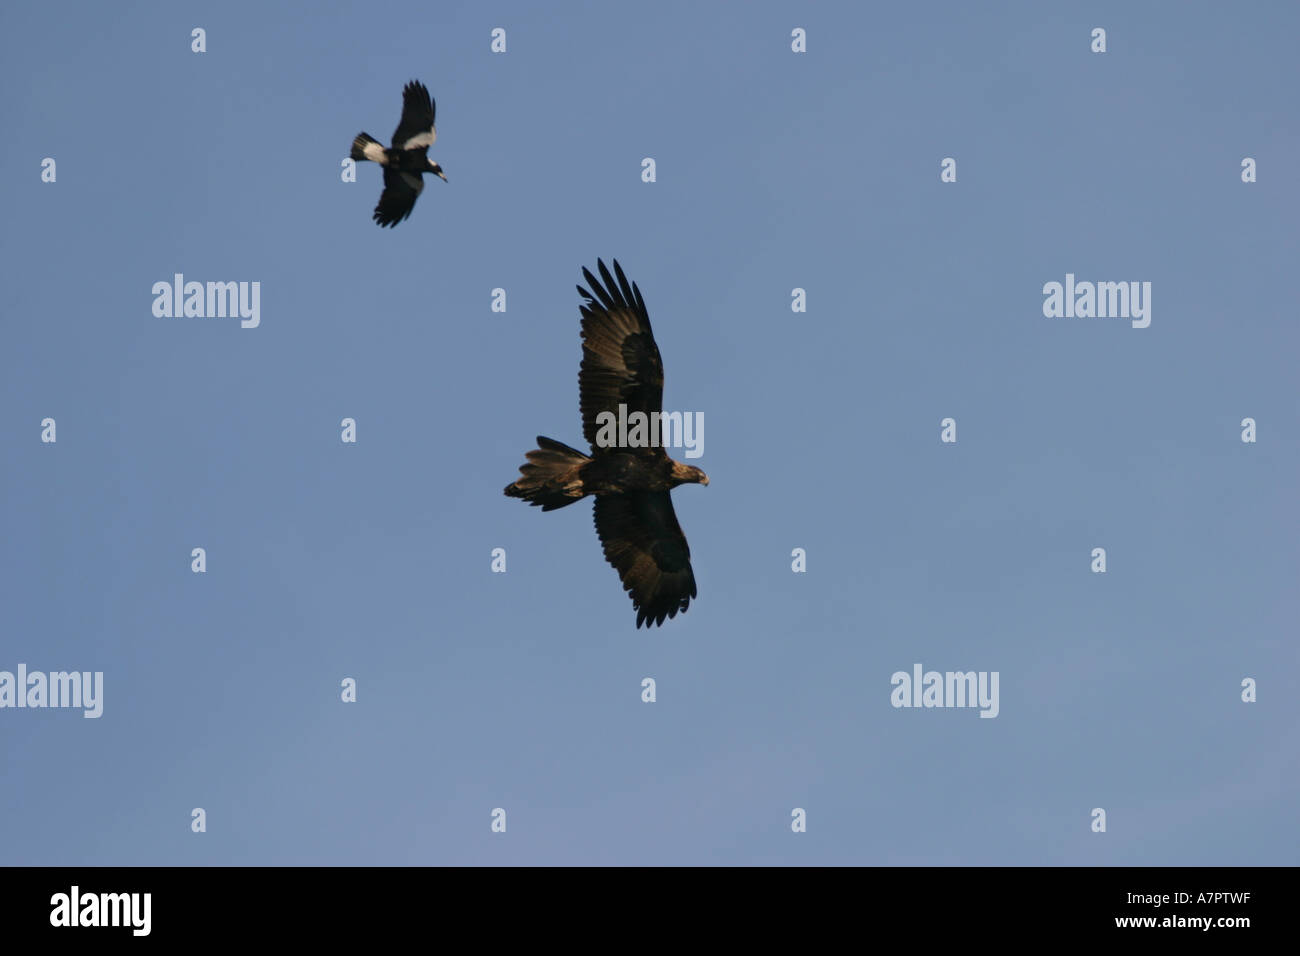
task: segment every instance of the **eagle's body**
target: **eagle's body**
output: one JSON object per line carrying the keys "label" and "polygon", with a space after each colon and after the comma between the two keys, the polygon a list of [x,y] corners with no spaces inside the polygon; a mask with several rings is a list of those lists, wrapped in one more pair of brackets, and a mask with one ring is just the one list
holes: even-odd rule
{"label": "eagle's body", "polygon": [[[554,440],[538,436],[539,451],[528,454],[530,461],[540,452],[543,459],[554,459],[558,465],[548,469],[544,487],[533,488],[529,504],[540,505],[544,511],[553,510],[590,495],[617,494],[636,491],[651,492],[666,492],[681,484],[700,480],[691,473],[699,471],[672,460],[667,455],[647,456],[635,450],[608,449],[598,452],[592,457]],[[521,483],[517,481],[506,494],[516,497]]]}
{"label": "eagle's body", "polygon": [[435,104],[426,87],[418,81],[410,81],[403,90],[404,105],[401,120],[393,135],[391,148],[386,148],[367,133],[361,133],[354,139],[350,156],[355,161],[373,161],[384,167],[384,191],[371,217],[382,227],[393,226],[410,216],[416,200],[424,188],[423,173],[431,172],[447,181],[440,165],[427,157],[428,148],[436,141]]}
{"label": "eagle's body", "polygon": [[628,282],[616,260],[617,283],[601,261],[597,264],[605,285],[584,268],[584,275],[595,294],[578,287],[588,302],[582,306],[583,357],[579,378],[584,433],[593,450],[588,454],[538,435],[538,449],[527,453],[520,478],[505,488],[505,495],[522,498],[546,511],[561,508],[590,495],[595,497],[595,523],[607,560],[617,569],[637,611],[637,626],[659,624],[685,610],[697,592],[687,543],[672,508],[670,489],[685,483],[709,484],[707,476],[698,468],[673,461],[661,447],[606,447],[599,441],[601,413],[617,414],[620,405],[631,412],[657,413],[662,411],[663,367],[640,290]]}

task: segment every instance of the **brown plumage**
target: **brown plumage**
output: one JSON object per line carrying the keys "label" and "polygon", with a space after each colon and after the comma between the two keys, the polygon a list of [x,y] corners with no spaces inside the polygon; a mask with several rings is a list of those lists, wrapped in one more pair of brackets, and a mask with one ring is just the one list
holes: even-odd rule
{"label": "brown plumage", "polygon": [[594,521],[607,561],[617,570],[637,612],[637,627],[656,625],[686,609],[697,593],[688,544],[675,516],[669,490],[683,483],[709,484],[707,477],[700,469],[671,460],[662,446],[604,447],[598,440],[602,411],[618,417],[620,404],[627,414],[662,412],[663,366],[640,289],[628,281],[616,260],[613,277],[601,260],[597,262],[602,282],[584,267],[583,274],[592,292],[577,287],[586,302],[581,305],[583,354],[579,377],[580,403],[584,434],[592,450],[589,455],[556,441],[538,435],[538,448],[527,453],[520,478],[505,488],[505,495],[521,498],[545,511],[561,508],[590,495],[595,497]]}

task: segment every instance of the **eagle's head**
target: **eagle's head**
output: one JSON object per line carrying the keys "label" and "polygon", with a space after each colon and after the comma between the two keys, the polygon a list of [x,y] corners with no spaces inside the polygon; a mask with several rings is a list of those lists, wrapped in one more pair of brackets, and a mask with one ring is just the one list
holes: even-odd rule
{"label": "eagle's head", "polygon": [[674,487],[686,483],[697,483],[707,486],[709,482],[709,478],[701,469],[673,461],[672,482]]}

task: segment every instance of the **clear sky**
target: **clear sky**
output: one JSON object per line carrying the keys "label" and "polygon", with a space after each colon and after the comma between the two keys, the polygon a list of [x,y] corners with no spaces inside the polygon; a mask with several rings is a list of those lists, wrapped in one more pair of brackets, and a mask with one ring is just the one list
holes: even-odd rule
{"label": "clear sky", "polygon": [[[65,709],[0,709],[0,863],[49,864],[1293,864],[1300,862],[1300,715],[1296,231],[1300,9],[1292,4],[416,3],[228,4],[6,4],[0,14],[2,262],[0,671],[103,671],[103,716]],[[546,514],[502,495],[539,433],[578,445],[579,298],[574,286],[598,257],[618,259],[644,292],[666,367],[665,406],[704,415],[708,486],[673,492],[700,589],[688,612],[647,633],[601,553],[587,503]],[[387,142],[412,77],[436,97],[442,182],[431,176],[410,220],[384,231],[369,221],[381,184],[373,163],[345,184],[340,164],[361,129]],[[185,280],[260,282],[260,322],[153,316],[153,284]],[[999,710],[891,707],[892,674],[923,670],[998,672]],[[1044,284],[1149,281],[1152,322],[1044,316]]]}

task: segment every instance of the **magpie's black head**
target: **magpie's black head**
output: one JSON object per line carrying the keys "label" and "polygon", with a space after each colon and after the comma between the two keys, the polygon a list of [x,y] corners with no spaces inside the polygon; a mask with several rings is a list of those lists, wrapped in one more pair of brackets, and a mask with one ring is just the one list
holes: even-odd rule
{"label": "magpie's black head", "polygon": [[431,159],[427,159],[428,170],[441,178],[445,182],[448,180],[439,164]]}

